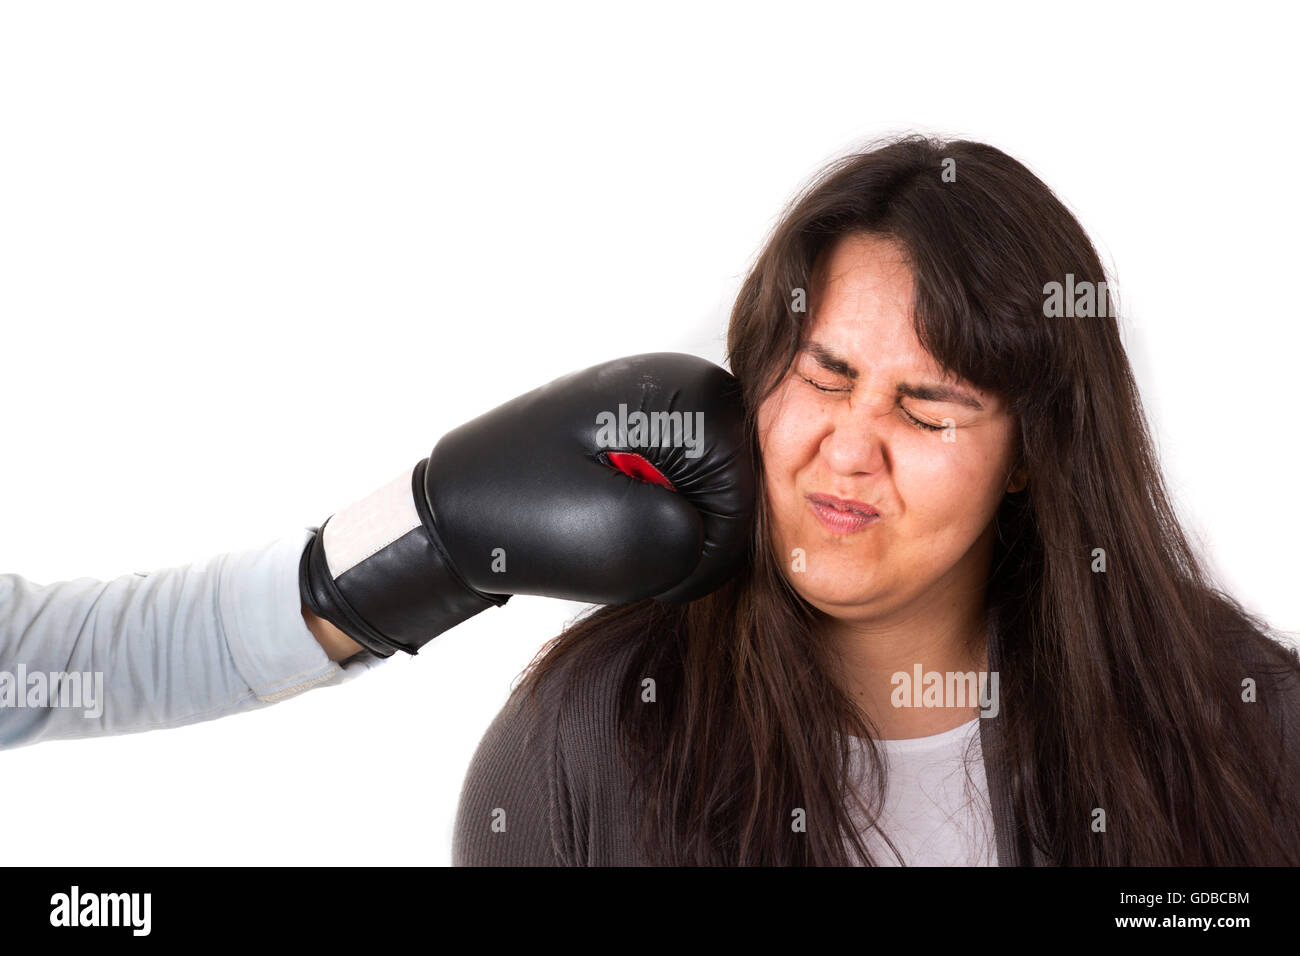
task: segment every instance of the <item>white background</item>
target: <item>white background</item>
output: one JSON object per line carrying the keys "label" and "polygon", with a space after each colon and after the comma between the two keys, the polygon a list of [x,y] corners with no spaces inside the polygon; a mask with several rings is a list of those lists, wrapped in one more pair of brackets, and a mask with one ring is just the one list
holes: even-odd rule
{"label": "white background", "polygon": [[[1282,630],[1300,631],[1296,557],[1297,217],[1294,34],[1269,4],[1201,15],[1185,6],[1086,5],[1074,11],[980,5],[657,4],[639,13],[605,6],[237,2],[45,2],[0,5],[0,462],[0,569],[43,582],[161,568],[260,544],[329,515],[426,456],[441,433],[519,393],[575,369],[636,351],[687,350],[721,362],[729,301],[784,202],[826,161],[879,134],[915,130],[984,139],[1028,163],[1079,214],[1118,280],[1127,344],[1180,510],[1228,588]],[[476,744],[531,656],[579,606],[521,596],[356,680],[246,714],[176,730],[55,743],[0,753],[6,864],[447,863],[459,786]]]}

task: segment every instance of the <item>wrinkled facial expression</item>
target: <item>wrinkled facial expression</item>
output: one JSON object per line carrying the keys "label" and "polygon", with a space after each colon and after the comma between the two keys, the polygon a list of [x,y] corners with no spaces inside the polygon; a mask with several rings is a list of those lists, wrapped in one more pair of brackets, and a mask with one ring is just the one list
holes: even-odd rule
{"label": "wrinkled facial expression", "polygon": [[1002,496],[1023,483],[1010,475],[1015,462],[1016,424],[999,398],[944,374],[917,339],[913,327],[913,281],[904,250],[890,240],[856,234],[840,239],[825,261],[805,342],[790,371],[759,408],[758,423],[776,553],[792,586],[812,605],[837,618],[870,620],[950,597],[954,588],[983,587],[992,522]]}

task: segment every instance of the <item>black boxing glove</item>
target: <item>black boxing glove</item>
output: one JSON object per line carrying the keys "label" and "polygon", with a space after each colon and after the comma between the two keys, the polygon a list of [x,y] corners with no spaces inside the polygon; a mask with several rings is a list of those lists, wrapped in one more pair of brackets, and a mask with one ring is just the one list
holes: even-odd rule
{"label": "black boxing glove", "polygon": [[619,359],[568,375],[507,402],[443,436],[429,456],[379,490],[330,517],[307,545],[299,565],[303,604],[381,658],[400,650],[413,654],[429,640],[488,607],[502,605],[514,594],[532,594],[598,604],[628,603],[652,597],[675,604],[705,595],[723,583],[746,556],[753,510],[755,483],[739,386],[729,373],[704,359],[681,353],[652,353]]}

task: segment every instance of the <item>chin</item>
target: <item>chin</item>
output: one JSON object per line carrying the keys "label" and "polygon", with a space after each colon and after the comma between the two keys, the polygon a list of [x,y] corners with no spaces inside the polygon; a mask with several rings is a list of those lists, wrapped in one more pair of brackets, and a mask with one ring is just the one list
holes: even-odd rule
{"label": "chin", "polygon": [[796,574],[791,582],[797,592],[813,606],[834,617],[854,616],[871,604],[878,595],[878,591],[867,586],[860,576],[849,579],[842,578],[824,581],[815,578],[800,580]]}

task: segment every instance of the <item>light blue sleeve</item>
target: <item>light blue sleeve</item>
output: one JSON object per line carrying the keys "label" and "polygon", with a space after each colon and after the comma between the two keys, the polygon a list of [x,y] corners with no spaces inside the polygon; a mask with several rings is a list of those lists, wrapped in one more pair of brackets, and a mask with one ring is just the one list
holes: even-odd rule
{"label": "light blue sleeve", "polygon": [[384,662],[366,650],[341,664],[330,661],[302,618],[298,579],[299,558],[313,531],[304,527],[258,548],[224,554],[183,566],[125,575],[107,582],[85,578],[39,586],[14,574],[0,575],[0,749],[57,739],[126,733],[186,725],[264,706],[316,687],[342,683]]}

